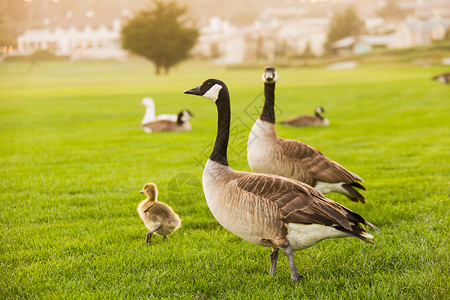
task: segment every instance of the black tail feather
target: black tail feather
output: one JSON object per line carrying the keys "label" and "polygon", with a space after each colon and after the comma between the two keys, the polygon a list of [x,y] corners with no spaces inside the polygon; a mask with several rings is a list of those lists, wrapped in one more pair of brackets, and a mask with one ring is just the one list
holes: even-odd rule
{"label": "black tail feather", "polygon": [[358,226],[352,226],[353,231],[351,231],[341,226],[333,226],[333,228],[346,233],[363,241],[370,244],[374,244],[374,243],[368,240],[368,239],[361,235],[361,233],[366,232]]}
{"label": "black tail feather", "polygon": [[352,182],[350,185],[353,187],[355,187],[362,190],[367,191],[367,190],[363,185],[358,182],[354,181],[356,182]]}
{"label": "black tail feather", "polygon": [[358,192],[358,191],[353,188],[351,184],[343,184],[342,186],[347,192],[346,196],[351,200],[355,202],[358,202],[365,203],[365,197]]}

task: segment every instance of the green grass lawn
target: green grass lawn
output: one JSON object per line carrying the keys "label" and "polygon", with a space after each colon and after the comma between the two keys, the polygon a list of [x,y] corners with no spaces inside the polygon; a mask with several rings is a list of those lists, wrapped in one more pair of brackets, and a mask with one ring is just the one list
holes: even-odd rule
{"label": "green grass lawn", "polygon": [[[176,68],[167,76],[156,77],[150,64],[140,61],[126,63],[86,63],[40,64],[28,73],[28,64],[0,63],[0,231],[0,298],[152,298],[355,299],[445,299],[450,294],[449,203],[449,139],[450,87],[431,80],[432,75],[446,70],[442,67],[419,67],[376,65],[358,67],[352,70],[329,70],[322,68],[279,68],[276,95],[278,120],[312,112],[316,105],[324,106],[331,123],[329,127],[300,129],[278,126],[278,136],[304,141],[365,179],[367,204],[352,203],[341,195],[329,193],[328,197],[354,210],[381,229],[382,233],[372,231],[376,245],[370,245],[354,238],[329,240],[295,254],[298,270],[307,277],[296,285],[291,282],[287,260],[282,254],[274,278],[269,276],[269,249],[252,245],[229,233],[216,222],[206,204],[201,186],[201,174],[216,134],[216,109],[211,101],[183,94],[183,90],[197,86],[210,76],[224,80],[230,89],[232,106],[232,135],[228,154],[230,166],[237,170],[250,171],[246,159],[246,139],[263,103],[261,75],[264,68],[234,70],[191,62]],[[151,248],[144,243],[146,230],[136,211],[137,204],[144,198],[139,192],[145,182],[156,182],[160,191],[160,200],[172,206],[182,219],[183,226],[163,243],[160,237],[154,237]],[[145,110],[137,104],[145,95],[155,99],[157,113],[173,113],[188,107],[195,115],[190,132],[146,134],[138,127]]]}

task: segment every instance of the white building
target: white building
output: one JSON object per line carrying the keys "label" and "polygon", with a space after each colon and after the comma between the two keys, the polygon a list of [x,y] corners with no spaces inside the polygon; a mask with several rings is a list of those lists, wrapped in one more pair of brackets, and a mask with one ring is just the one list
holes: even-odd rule
{"label": "white building", "polygon": [[446,31],[450,26],[450,20],[429,20],[425,21],[416,19],[409,19],[399,24],[395,33],[396,37],[396,42],[394,46],[396,48],[404,48],[416,46],[421,45],[430,45],[433,40],[440,40],[444,39]]}
{"label": "white building", "polygon": [[263,60],[269,62],[282,58],[286,58],[286,55],[302,55],[308,46],[313,55],[318,56],[324,54],[324,45],[326,41],[328,28],[330,22],[328,18],[298,18],[301,11],[293,10],[281,11],[278,13],[293,13],[296,18],[281,19],[268,16],[267,13],[250,25],[238,28],[229,24],[229,22],[216,17],[211,18],[207,26],[200,29],[200,35],[199,40],[194,50],[192,51],[194,55],[212,58],[216,64],[238,64],[253,61]]}
{"label": "white building", "polygon": [[91,12],[82,17],[75,18],[70,13],[62,20],[53,21],[46,19],[43,26],[40,28],[28,30],[18,37],[18,54],[24,55],[28,55],[37,50],[48,50],[57,55],[69,56],[73,60],[108,59],[124,59],[128,53],[121,48],[120,34],[122,23],[119,18],[96,16]]}

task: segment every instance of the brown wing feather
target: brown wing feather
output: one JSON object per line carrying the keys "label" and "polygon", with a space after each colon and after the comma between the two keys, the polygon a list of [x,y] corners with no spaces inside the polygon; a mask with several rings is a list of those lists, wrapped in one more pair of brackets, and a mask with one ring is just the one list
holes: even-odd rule
{"label": "brown wing feather", "polygon": [[235,179],[238,187],[244,191],[248,192],[261,199],[275,203],[282,216],[282,220],[289,223],[312,224],[312,223],[325,225],[329,226],[334,225],[339,225],[347,230],[353,231],[351,223],[362,223],[370,226],[376,228],[357,214],[337,203],[328,199],[317,190],[306,184],[280,176],[252,173],[237,172],[241,175]]}
{"label": "brown wing feather", "polygon": [[[279,138],[278,143],[284,156],[295,164],[297,164],[299,168],[307,168],[309,172],[313,177],[315,181],[321,181],[334,183],[343,182],[352,183],[360,179],[337,163],[328,159],[318,150],[308,145],[298,141]],[[314,181],[313,185],[316,185]]]}
{"label": "brown wing feather", "polygon": [[174,130],[177,126],[176,122],[175,122],[168,120],[155,120],[157,121],[153,121],[143,124],[141,124],[141,127],[147,127],[151,129],[153,130],[151,131],[170,131]]}

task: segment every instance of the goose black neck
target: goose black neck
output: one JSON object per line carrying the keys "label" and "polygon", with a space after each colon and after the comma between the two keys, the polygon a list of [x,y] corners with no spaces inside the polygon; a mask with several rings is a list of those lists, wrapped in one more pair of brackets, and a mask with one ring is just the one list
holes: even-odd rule
{"label": "goose black neck", "polygon": [[220,93],[219,97],[216,103],[218,114],[218,125],[217,134],[213,151],[210,156],[210,159],[223,165],[228,167],[227,154],[227,148],[229,139],[230,123],[231,115],[229,94],[225,87],[224,87]]}
{"label": "goose black neck", "polygon": [[261,114],[260,119],[267,122],[275,124],[274,98],[275,84],[275,83],[271,84],[265,83],[264,91],[265,93],[265,101],[262,113]]}
{"label": "goose black neck", "polygon": [[316,117],[317,117],[321,120],[323,120],[324,119],[322,115],[316,111],[315,113]]}
{"label": "goose black neck", "polygon": [[183,114],[184,113],[180,112],[177,117],[177,122],[176,120],[177,125],[182,125],[183,123],[182,116],[183,118]]}

